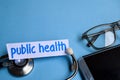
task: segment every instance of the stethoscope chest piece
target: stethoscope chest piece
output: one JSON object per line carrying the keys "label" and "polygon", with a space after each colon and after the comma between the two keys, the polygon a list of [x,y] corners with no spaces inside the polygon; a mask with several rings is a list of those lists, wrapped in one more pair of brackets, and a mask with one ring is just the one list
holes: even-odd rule
{"label": "stethoscope chest piece", "polygon": [[10,66],[8,66],[8,70],[12,75],[16,76],[20,77],[18,76],[23,76],[29,74],[32,70],[34,66],[34,64],[33,59],[23,59],[21,60],[16,60],[12,61],[12,65]]}

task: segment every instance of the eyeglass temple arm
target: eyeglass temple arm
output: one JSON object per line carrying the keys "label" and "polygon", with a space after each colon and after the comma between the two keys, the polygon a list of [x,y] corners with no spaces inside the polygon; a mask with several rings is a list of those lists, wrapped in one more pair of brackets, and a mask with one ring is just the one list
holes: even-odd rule
{"label": "eyeglass temple arm", "polygon": [[[104,34],[106,32],[113,30],[113,28],[111,28],[107,29],[106,29],[102,31],[95,33],[87,35],[88,37],[92,37],[98,35]],[[120,30],[120,27],[116,26],[117,27],[114,27],[115,30]],[[83,36],[83,38],[84,38],[84,37]]]}

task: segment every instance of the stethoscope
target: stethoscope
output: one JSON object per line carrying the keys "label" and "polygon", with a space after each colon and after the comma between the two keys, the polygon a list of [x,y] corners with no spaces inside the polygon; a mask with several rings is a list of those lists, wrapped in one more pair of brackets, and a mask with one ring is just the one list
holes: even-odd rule
{"label": "stethoscope", "polygon": [[[0,57],[0,68],[5,67],[7,67],[9,72],[10,73],[15,76],[19,77],[22,76],[27,75],[32,71],[34,67],[34,63],[33,59],[25,59],[11,60],[8,59],[8,55],[7,54]],[[72,80],[72,78],[74,78],[77,73],[78,69],[78,64],[76,59],[75,58],[74,53],[73,55],[73,50],[71,48],[67,48],[69,49],[66,49],[66,53],[72,57],[73,64],[72,65],[73,74],[65,80]]]}

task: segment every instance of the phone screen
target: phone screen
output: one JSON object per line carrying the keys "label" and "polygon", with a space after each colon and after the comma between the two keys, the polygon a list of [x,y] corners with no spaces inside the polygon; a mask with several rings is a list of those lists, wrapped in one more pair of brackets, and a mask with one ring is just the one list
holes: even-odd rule
{"label": "phone screen", "polygon": [[120,46],[118,47],[117,47],[104,51],[101,52],[96,54],[89,55],[83,56],[84,61],[85,61],[91,73],[94,78],[94,80],[120,80]]}

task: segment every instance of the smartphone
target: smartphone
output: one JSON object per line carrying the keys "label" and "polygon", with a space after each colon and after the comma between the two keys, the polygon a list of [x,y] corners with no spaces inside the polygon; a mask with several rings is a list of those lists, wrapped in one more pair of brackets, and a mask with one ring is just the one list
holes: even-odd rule
{"label": "smartphone", "polygon": [[108,48],[104,50],[98,51],[94,53],[90,54],[80,57],[78,61],[79,69],[83,76],[85,80],[120,80],[120,45],[116,45],[118,46],[115,46]]}

